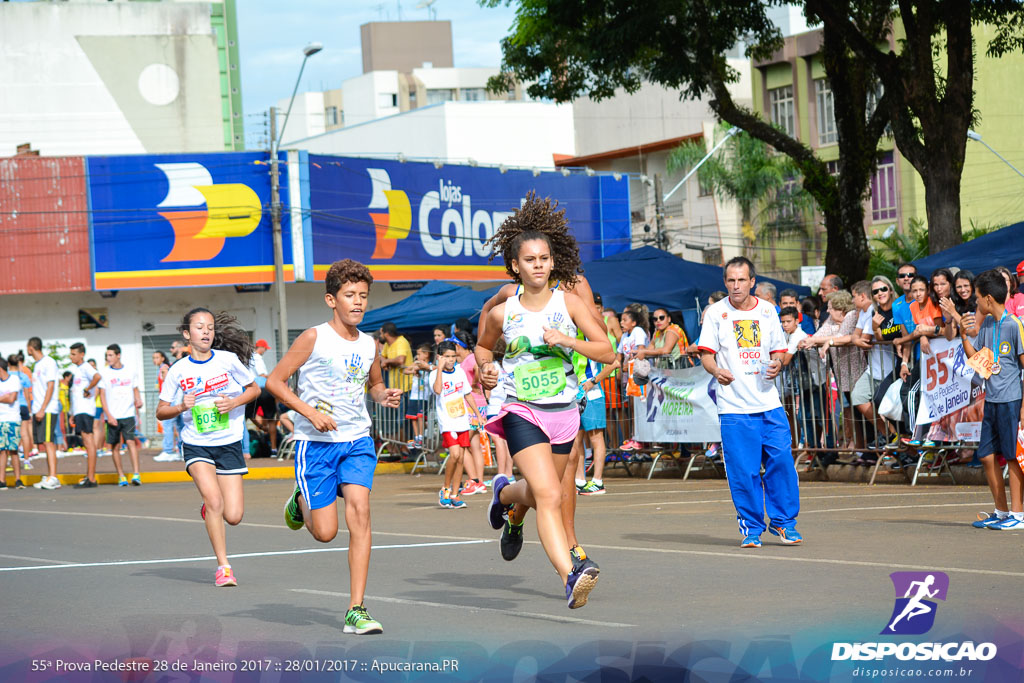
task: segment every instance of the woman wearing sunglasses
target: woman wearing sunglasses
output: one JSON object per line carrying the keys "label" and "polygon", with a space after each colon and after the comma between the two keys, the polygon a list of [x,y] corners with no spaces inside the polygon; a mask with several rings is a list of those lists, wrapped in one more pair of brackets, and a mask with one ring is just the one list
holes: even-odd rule
{"label": "woman wearing sunglasses", "polygon": [[[892,282],[886,276],[878,275],[871,280],[872,316],[861,330],[864,339],[872,343],[868,355],[868,367],[854,389],[854,405],[866,420],[874,423],[878,438],[873,445],[877,448],[886,445],[887,424],[875,413],[873,399],[884,394],[880,387],[890,385],[895,375],[896,357],[893,341],[902,335],[902,327],[893,320],[893,302],[896,296]],[[876,460],[875,455],[867,454],[854,460],[853,464],[873,465]]]}
{"label": "woman wearing sunglasses", "polygon": [[653,358],[667,358],[670,364],[674,365],[689,344],[685,331],[677,324],[673,322],[666,308],[656,308],[652,316],[655,330],[650,343],[636,350],[636,359]]}

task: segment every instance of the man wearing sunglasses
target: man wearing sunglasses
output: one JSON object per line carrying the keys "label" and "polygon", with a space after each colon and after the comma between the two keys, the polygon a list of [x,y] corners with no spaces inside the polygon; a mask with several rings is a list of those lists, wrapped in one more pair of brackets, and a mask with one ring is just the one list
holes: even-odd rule
{"label": "man wearing sunglasses", "polygon": [[[897,270],[896,286],[904,295],[897,297],[892,306],[893,322],[896,326],[906,325],[906,329],[913,329],[917,327],[910,309],[910,304],[913,300],[910,293],[910,287],[912,279],[917,273],[917,269],[915,265],[908,263],[902,263]],[[915,345],[915,358],[917,354],[917,349]]]}

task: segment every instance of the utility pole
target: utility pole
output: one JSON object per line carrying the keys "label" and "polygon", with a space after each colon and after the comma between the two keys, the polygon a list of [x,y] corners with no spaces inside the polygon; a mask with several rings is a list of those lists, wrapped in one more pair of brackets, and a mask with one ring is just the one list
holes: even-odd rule
{"label": "utility pole", "polygon": [[276,130],[276,107],[271,107],[269,113],[270,143],[271,195],[271,211],[273,242],[273,249],[275,276],[275,289],[277,294],[279,335],[277,343],[277,359],[280,360],[288,347],[288,333],[286,295],[285,291],[283,253],[283,240],[281,220],[280,181],[280,175],[277,145],[273,142],[277,139]]}
{"label": "utility pole", "polygon": [[665,217],[664,200],[662,192],[662,183],[660,174],[654,174],[654,184],[656,219],[656,227],[655,244],[656,248],[662,249],[667,251],[669,246],[669,239],[665,230]]}

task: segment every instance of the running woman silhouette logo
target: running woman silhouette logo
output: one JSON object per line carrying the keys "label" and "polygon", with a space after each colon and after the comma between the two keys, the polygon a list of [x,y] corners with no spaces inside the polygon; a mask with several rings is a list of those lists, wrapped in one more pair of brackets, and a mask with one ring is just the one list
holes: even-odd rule
{"label": "running woman silhouette logo", "polygon": [[937,605],[934,599],[945,601],[949,585],[949,576],[942,572],[932,571],[930,572],[895,572],[889,575],[894,585],[896,597],[894,608],[887,625],[880,634],[921,635],[932,629],[935,620]]}

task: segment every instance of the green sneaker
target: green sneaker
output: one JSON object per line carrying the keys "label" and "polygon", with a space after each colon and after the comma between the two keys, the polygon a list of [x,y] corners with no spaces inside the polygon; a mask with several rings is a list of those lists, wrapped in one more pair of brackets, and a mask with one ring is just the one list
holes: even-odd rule
{"label": "green sneaker", "polygon": [[284,506],[284,514],[286,525],[293,530],[297,530],[303,527],[304,521],[302,510],[298,502],[298,497],[302,491],[297,485]]}
{"label": "green sneaker", "polygon": [[343,631],[345,633],[364,635],[367,634],[378,634],[383,633],[382,625],[371,617],[364,606],[358,605],[349,609],[345,618],[345,625]]}
{"label": "green sneaker", "polygon": [[602,495],[606,493],[603,483],[599,484],[592,480],[590,480],[579,492],[582,496]]}

